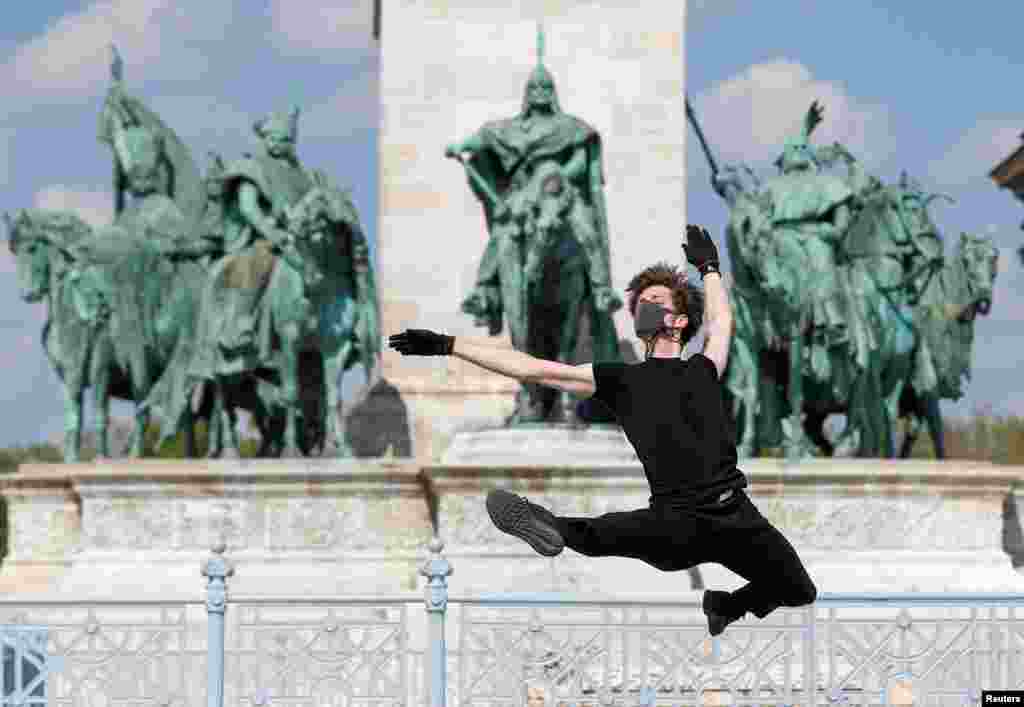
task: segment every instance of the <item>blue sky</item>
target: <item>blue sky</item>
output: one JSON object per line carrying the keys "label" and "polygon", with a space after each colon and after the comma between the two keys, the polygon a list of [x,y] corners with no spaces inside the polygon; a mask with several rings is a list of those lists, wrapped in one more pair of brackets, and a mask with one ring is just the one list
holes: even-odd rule
{"label": "blue sky", "polygon": [[[988,170],[1015,146],[1024,125],[1024,50],[1018,41],[1024,10],[1018,3],[835,2],[722,0],[691,3],[686,38],[687,84],[714,150],[722,161],[744,160],[765,171],[776,155],[783,136],[797,127],[811,99],[823,100],[826,120],[814,135],[821,143],[840,138],[883,179],[894,179],[904,167],[931,189],[944,191],[959,199],[955,206],[937,206],[934,213],[951,246],[961,229],[992,234],[1004,255],[991,316],[978,322],[973,381],[963,402],[945,406],[948,413],[965,415],[987,404],[997,413],[1024,415],[1024,381],[1014,368],[1024,344],[1024,275],[1011,253],[1023,240],[1024,208],[987,179]],[[211,148],[231,157],[256,147],[248,126],[265,112],[301,104],[300,155],[307,165],[323,168],[350,188],[371,238],[376,234],[376,148],[378,51],[370,37],[370,3],[268,0],[110,0],[100,3],[39,0],[7,8],[0,34],[0,81],[5,99],[0,124],[0,210],[37,205],[75,209],[98,224],[110,221],[110,153],[95,140],[96,119],[107,85],[109,58],[105,46],[113,39],[123,52],[127,88],[148,101],[192,148],[202,165]],[[61,431],[61,389],[39,346],[43,307],[18,300],[9,254],[0,254],[0,420],[0,446],[51,439]],[[688,219],[707,225],[720,240],[727,213],[709,186],[702,156],[688,131]],[[572,112],[571,94],[562,103]]]}

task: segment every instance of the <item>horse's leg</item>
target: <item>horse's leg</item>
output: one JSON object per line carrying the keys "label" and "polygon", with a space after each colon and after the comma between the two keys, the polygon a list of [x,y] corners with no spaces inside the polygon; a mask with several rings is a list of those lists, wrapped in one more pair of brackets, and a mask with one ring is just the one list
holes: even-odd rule
{"label": "horse's leg", "polygon": [[355,456],[346,438],[346,419],[340,407],[340,386],[339,379],[342,372],[344,362],[348,359],[352,346],[352,341],[348,338],[334,351],[323,351],[324,383],[326,389],[325,430],[325,440],[322,455],[340,458],[350,458]]}
{"label": "horse's leg", "polygon": [[135,412],[135,424],[128,455],[132,458],[139,458],[145,455],[145,435],[149,420],[149,411],[139,404],[144,400],[151,386],[151,381],[149,373],[149,368],[146,364],[144,355],[139,355],[131,362],[129,374],[131,379],[132,395],[136,403]]}
{"label": "horse's leg", "polygon": [[299,385],[299,360],[300,326],[296,321],[286,321],[281,327],[279,333],[282,351],[281,388],[283,404],[285,408],[285,424],[283,446],[281,456],[287,458],[298,458],[304,456],[299,443],[298,422],[298,414],[301,403]]}
{"label": "horse's leg", "polygon": [[887,433],[884,441],[886,449],[886,458],[896,458],[895,439],[896,441],[896,428],[898,424],[899,414],[899,401],[903,386],[902,384],[898,384],[895,391],[891,391],[886,397],[884,407],[886,411],[886,427]]}
{"label": "horse's leg", "polygon": [[[576,275],[565,279],[572,285],[560,290],[561,305],[559,309],[562,315],[560,323],[560,334],[558,342],[558,360],[565,364],[572,364],[579,338],[579,323],[585,284],[586,273],[581,264],[574,269]],[[551,420],[575,426],[581,425],[576,413],[575,396],[567,391],[558,391],[551,414]]]}
{"label": "horse's leg", "polygon": [[934,446],[936,459],[946,459],[946,452],[944,442],[944,432],[938,395],[928,393],[924,399],[924,416],[927,422]]}
{"label": "horse's leg", "polygon": [[188,405],[184,412],[185,425],[184,428],[184,456],[187,458],[194,458],[196,455],[195,426],[196,419],[192,411],[191,405]]}
{"label": "horse's leg", "polygon": [[133,443],[130,450],[130,458],[139,458],[145,455],[145,436],[150,417],[149,410],[137,405],[134,416],[135,420],[135,432],[133,438]]}
{"label": "horse's leg", "polygon": [[[502,233],[501,237],[502,247],[499,256],[499,276],[505,319],[513,348],[518,351],[529,352],[528,324],[529,320],[527,296],[521,288],[525,287],[520,261],[525,245],[517,240],[511,233]],[[536,385],[520,381],[520,387],[516,394],[515,408],[507,422],[511,425],[523,422],[540,421],[540,411],[537,406],[534,392]]]}
{"label": "horse's leg", "polygon": [[791,326],[789,353],[789,392],[790,416],[782,421],[784,433],[783,446],[786,460],[796,461],[812,455],[813,449],[811,442],[805,435],[803,425],[803,374],[804,316],[801,312]]}
{"label": "horse's leg", "polygon": [[238,427],[238,417],[234,406],[225,403],[224,415],[223,419],[226,429],[226,442],[222,456],[224,458],[236,459],[241,458],[240,443],[240,437]]}
{"label": "horse's leg", "polygon": [[808,411],[804,420],[804,432],[808,437],[822,452],[826,456],[832,456],[834,449],[832,444],[824,433],[824,423],[827,418],[827,414],[819,410],[813,409]]}
{"label": "horse's leg", "polygon": [[110,457],[109,444],[109,414],[111,365],[113,365],[111,342],[106,336],[101,336],[92,353],[90,372],[94,405],[96,440],[96,459],[106,459]]}
{"label": "horse's leg", "polygon": [[907,428],[900,451],[900,457],[904,459],[909,458],[913,450],[913,448],[919,435],[922,423],[921,417],[915,411],[907,416]]}
{"label": "horse's leg", "polygon": [[253,404],[249,411],[260,435],[260,445],[256,453],[256,458],[261,458],[270,456],[271,444],[267,408],[257,391],[253,397]]}
{"label": "horse's leg", "polygon": [[229,396],[227,382],[222,379],[218,384],[218,395],[221,400],[222,413],[221,418],[223,451],[221,457],[226,458],[236,459],[241,457],[239,439],[237,414],[233,402]]}
{"label": "horse's leg", "polygon": [[222,417],[224,409],[224,399],[219,381],[214,380],[207,382],[213,397],[208,426],[208,433],[207,458],[219,458],[223,452],[223,446],[224,426]]}
{"label": "horse's leg", "polygon": [[745,338],[734,336],[732,346],[732,353],[725,377],[726,388],[731,398],[731,406],[733,421],[737,431],[737,455],[742,458],[748,458],[754,456],[757,419],[756,415],[758,406],[758,387],[756,363],[749,350]]}
{"label": "horse's leg", "polygon": [[78,462],[80,458],[83,386],[79,374],[71,378],[66,378],[63,388],[65,396],[65,406],[64,427],[65,431],[64,446],[64,461],[68,463]]}

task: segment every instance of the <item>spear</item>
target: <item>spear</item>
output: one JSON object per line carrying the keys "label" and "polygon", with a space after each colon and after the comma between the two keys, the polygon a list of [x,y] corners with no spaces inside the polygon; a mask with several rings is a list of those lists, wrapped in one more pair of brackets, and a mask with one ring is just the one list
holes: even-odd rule
{"label": "spear", "polygon": [[688,97],[685,97],[685,107],[687,117],[694,129],[707,160],[708,161],[713,175],[717,175],[718,171],[717,165],[712,155]]}

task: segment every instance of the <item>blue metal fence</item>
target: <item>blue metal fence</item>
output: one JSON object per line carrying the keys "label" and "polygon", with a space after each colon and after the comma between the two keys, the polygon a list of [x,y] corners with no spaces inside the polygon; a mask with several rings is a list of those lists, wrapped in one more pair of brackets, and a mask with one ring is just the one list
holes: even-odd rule
{"label": "blue metal fence", "polygon": [[[420,572],[426,578],[425,621],[421,652],[412,648],[405,608],[415,597],[305,597],[228,599],[228,581],[234,571],[220,544],[201,568],[206,580],[206,645],[190,649],[187,637],[196,631],[184,616],[189,606],[201,612],[200,602],[179,603],[156,618],[105,626],[94,609],[72,600],[19,602],[15,597],[0,601],[0,612],[32,606],[60,607],[60,619],[49,622],[0,614],[0,635],[6,651],[0,706],[77,705],[83,691],[96,689],[97,675],[126,674],[102,703],[176,707],[197,704],[199,673],[205,673],[206,707],[300,704],[489,705],[606,705],[705,704],[726,698],[733,704],[945,704],[977,704],[982,690],[1024,688],[1024,594],[822,594],[813,606],[781,610],[764,620],[741,620],[716,639],[708,638],[696,601],[591,598],[553,594],[450,596],[447,585],[454,568],[442,554],[443,543],[435,538]],[[267,624],[268,631],[239,639],[225,620],[229,603],[246,628],[260,627],[253,607],[336,607],[312,621],[278,617]],[[118,667],[98,647],[76,659],[70,652],[86,637],[93,641],[105,632],[124,665]],[[334,651],[349,656],[328,670],[292,682],[304,663],[324,662]],[[447,644],[451,606],[458,606],[458,637],[453,651]],[[49,651],[45,659],[29,656],[24,634],[36,630],[35,652]],[[343,702],[313,702],[310,695],[346,692]],[[146,646],[174,645],[182,660],[170,662],[170,648],[159,655]],[[337,616],[337,607],[355,608],[364,613],[348,622]],[[109,606],[156,606],[157,601],[113,602]],[[314,644],[324,635],[336,642],[322,650]],[[66,699],[48,679],[61,677]],[[75,628],[74,636],[55,638],[67,625]],[[69,606],[85,611],[69,619]],[[128,640],[129,629],[146,634]],[[236,638],[226,653],[226,634]],[[24,672],[19,660],[36,667]],[[686,621],[673,620],[683,608]],[[303,633],[299,623],[316,629]]]}

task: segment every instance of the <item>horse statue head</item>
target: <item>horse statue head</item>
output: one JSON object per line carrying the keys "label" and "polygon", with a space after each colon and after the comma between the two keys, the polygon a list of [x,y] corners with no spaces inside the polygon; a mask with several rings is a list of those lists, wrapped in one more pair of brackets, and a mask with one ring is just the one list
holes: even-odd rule
{"label": "horse statue head", "polygon": [[544,161],[537,166],[522,194],[521,207],[517,213],[523,241],[528,249],[525,271],[525,279],[528,284],[536,284],[543,273],[543,264],[557,238],[559,231],[567,225],[567,216],[575,197],[575,190],[562,173],[560,165],[554,161]]}
{"label": "horse statue head", "polygon": [[955,199],[946,194],[926,192],[921,185],[904,171],[894,192],[897,199],[896,210],[902,226],[911,244],[918,249],[928,250],[939,237],[937,228],[928,210],[931,203],[937,199],[942,199],[955,204]]}
{"label": "horse statue head", "polygon": [[958,264],[962,271],[971,306],[966,309],[964,315],[970,319],[976,314],[987,316],[990,310],[995,282],[998,272],[999,250],[988,236],[977,236],[967,233],[962,233],[958,244],[957,255]]}
{"label": "horse statue head", "polygon": [[23,209],[13,218],[6,212],[4,218],[8,232],[8,246],[15,258],[18,284],[22,299],[28,302],[38,302],[48,294],[53,276],[63,276],[80,256],[75,249],[76,243],[92,232],[91,227],[75,214],[67,211],[27,210]]}
{"label": "horse statue head", "polygon": [[359,229],[358,217],[348,193],[328,186],[321,176],[315,175],[315,186],[286,212],[287,229],[295,236],[296,249],[303,262],[305,280],[307,287],[316,287],[333,276],[368,267],[368,249],[364,239],[355,237],[355,231]]}

